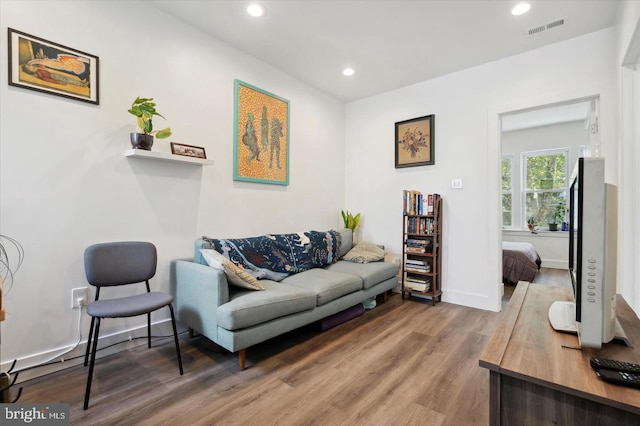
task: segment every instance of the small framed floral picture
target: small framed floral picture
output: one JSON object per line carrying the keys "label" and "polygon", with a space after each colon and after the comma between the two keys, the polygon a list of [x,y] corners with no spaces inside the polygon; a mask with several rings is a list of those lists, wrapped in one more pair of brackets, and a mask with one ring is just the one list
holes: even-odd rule
{"label": "small framed floral picture", "polygon": [[421,117],[395,123],[395,168],[400,168],[435,164],[434,147],[434,136],[435,114]]}

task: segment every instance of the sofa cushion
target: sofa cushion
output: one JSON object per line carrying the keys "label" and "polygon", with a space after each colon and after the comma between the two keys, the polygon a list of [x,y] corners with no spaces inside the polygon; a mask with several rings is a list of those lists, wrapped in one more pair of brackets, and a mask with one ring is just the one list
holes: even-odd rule
{"label": "sofa cushion", "polygon": [[376,262],[384,259],[386,253],[384,249],[377,245],[370,243],[365,242],[361,242],[355,246],[347,253],[343,256],[342,260],[347,260],[353,262],[361,263],[365,263]]}
{"label": "sofa cushion", "polygon": [[346,228],[342,228],[337,231],[340,235],[340,240],[341,240],[338,258],[340,258],[350,251],[353,245],[353,230]]}
{"label": "sofa cushion", "polygon": [[216,314],[216,319],[219,326],[228,330],[235,330],[263,323],[270,320],[314,308],[316,304],[316,295],[311,291],[299,287],[286,285],[268,280],[262,280],[261,284],[265,287],[265,291],[258,292],[248,291],[237,291],[230,295],[230,301],[217,307]]}
{"label": "sofa cushion", "polygon": [[201,252],[204,259],[210,267],[224,271],[229,283],[236,286],[252,290],[264,290],[264,288],[256,278],[240,268],[226,258],[221,254],[212,249],[202,249]]}
{"label": "sofa cushion", "polygon": [[333,271],[321,268],[316,268],[300,273],[291,275],[281,282],[284,284],[294,286],[314,292],[317,298],[317,305],[320,306],[346,295],[362,289],[363,284],[361,278],[356,275]]}
{"label": "sofa cushion", "polygon": [[341,260],[322,269],[327,271],[338,272],[355,275],[361,278],[363,282],[363,288],[366,289],[370,288],[376,284],[377,284],[398,275],[399,265],[387,262],[375,262],[364,264],[357,263]]}

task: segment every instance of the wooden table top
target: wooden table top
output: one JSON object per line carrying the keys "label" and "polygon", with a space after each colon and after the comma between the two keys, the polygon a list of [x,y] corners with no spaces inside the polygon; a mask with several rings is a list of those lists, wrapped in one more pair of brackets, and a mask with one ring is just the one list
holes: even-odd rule
{"label": "wooden table top", "polygon": [[634,347],[633,349],[617,343],[608,343],[600,349],[571,349],[563,346],[578,347],[578,337],[574,334],[555,332],[548,321],[548,309],[553,302],[558,300],[573,301],[572,289],[520,282],[517,287],[502,317],[479,362],[481,366],[500,373],[625,410],[640,414],[640,390],[606,383],[599,379],[591,368],[589,362],[591,356],[615,359],[640,364],[640,320],[620,295],[617,295],[617,317]]}

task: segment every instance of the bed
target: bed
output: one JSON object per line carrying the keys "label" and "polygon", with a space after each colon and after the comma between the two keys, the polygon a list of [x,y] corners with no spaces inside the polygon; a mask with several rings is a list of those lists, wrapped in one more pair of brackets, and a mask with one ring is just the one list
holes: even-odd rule
{"label": "bed", "polygon": [[516,285],[518,281],[525,281],[532,282],[540,268],[541,262],[540,257],[532,244],[523,242],[515,242],[503,241],[503,283]]}

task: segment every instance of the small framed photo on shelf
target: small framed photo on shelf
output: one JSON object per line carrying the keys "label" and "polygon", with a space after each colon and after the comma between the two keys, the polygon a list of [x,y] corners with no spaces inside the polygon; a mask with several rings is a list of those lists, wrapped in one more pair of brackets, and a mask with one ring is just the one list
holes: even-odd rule
{"label": "small framed photo on shelf", "polygon": [[185,156],[203,159],[207,159],[206,154],[204,147],[193,146],[174,142],[170,142],[172,154]]}
{"label": "small framed photo on shelf", "polygon": [[434,130],[435,124],[435,114],[421,117],[395,123],[395,168],[400,168],[435,164],[434,148],[435,142],[435,134]]}
{"label": "small framed photo on shelf", "polygon": [[8,33],[8,60],[9,68],[8,81],[9,85],[99,105],[99,58],[94,55],[9,28]]}

